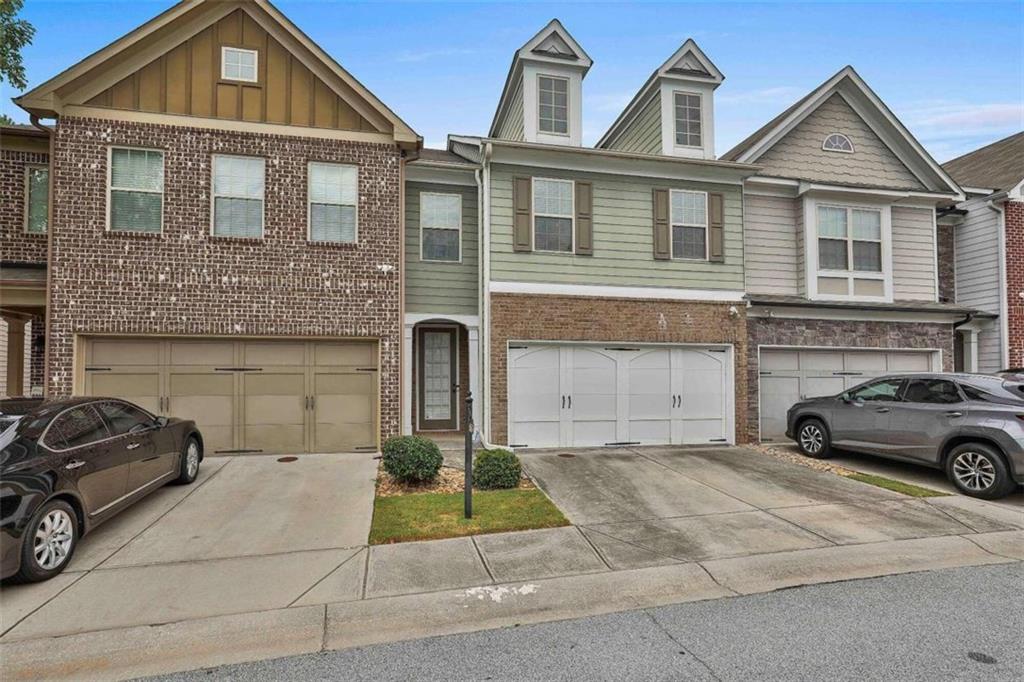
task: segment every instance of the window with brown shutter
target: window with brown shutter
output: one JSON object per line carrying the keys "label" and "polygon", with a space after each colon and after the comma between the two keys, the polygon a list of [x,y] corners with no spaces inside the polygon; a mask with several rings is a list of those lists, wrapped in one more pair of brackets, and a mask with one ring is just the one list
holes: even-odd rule
{"label": "window with brown shutter", "polygon": [[531,214],[532,200],[531,178],[525,177],[515,177],[513,181],[513,205],[514,209],[513,238],[513,250],[519,252],[527,252],[532,251],[532,218]]}
{"label": "window with brown shutter", "polygon": [[669,217],[669,189],[653,189],[653,255],[655,260],[671,260],[671,247]]}
{"label": "window with brown shutter", "polygon": [[575,254],[580,255],[593,255],[592,194],[592,184],[588,182],[577,182],[575,184],[575,210],[576,214],[575,229]]}

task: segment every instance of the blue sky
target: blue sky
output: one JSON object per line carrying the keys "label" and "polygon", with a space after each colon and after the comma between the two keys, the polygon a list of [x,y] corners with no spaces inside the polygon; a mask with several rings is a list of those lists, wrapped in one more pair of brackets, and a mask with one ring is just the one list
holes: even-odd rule
{"label": "blue sky", "polygon": [[[984,3],[925,2],[883,3],[608,3],[360,2],[276,0],[277,6],[423,136],[428,146],[443,146],[448,132],[486,135],[513,52],[553,17],[558,17],[596,62],[584,82],[584,142],[593,145],[649,75],[689,37],[693,37],[727,77],[716,95],[716,146],[720,154],[844,66],[851,63],[938,160],[943,161],[1024,129],[1024,2]],[[23,52],[31,88],[174,4],[171,0],[109,2],[28,0],[22,14],[38,28],[35,43]],[[27,116],[9,101],[14,94],[4,82],[0,110],[21,122]]]}

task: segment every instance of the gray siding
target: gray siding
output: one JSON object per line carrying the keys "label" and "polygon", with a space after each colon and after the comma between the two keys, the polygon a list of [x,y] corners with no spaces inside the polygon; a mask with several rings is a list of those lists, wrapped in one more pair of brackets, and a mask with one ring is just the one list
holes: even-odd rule
{"label": "gray siding", "polygon": [[[977,198],[960,205],[968,211],[963,223],[955,228],[956,280],[957,303],[988,312],[999,314],[1000,300],[998,239],[1000,226],[998,214],[987,207],[984,198]],[[979,335],[979,372],[997,371],[1002,368],[1000,320],[997,319]]]}
{"label": "gray siding", "polygon": [[[478,201],[476,187],[408,182],[406,186],[406,281],[406,312],[412,312],[476,315],[478,311]],[[460,194],[462,198],[462,220],[461,263],[426,262],[420,259],[420,192]]]}
{"label": "gray siding", "polygon": [[[742,192],[738,186],[649,179],[611,175],[494,165],[491,176],[491,276],[494,281],[630,286],[668,287],[741,290],[743,286]],[[531,252],[514,252],[512,246],[512,179],[519,176],[550,177],[589,181],[593,183],[593,256]],[[652,194],[655,187],[701,190],[724,193],[725,231],[724,235],[725,263],[682,261],[657,261],[653,259],[653,223]]]}
{"label": "gray siding", "polygon": [[797,243],[797,267],[796,272],[798,280],[798,295],[803,296],[807,296],[806,275],[806,266],[804,211],[803,201],[795,200],[795,214]]}
{"label": "gray siding", "polygon": [[[909,189],[925,189],[921,184],[839,94],[835,94],[759,158],[755,162],[764,167],[762,174],[824,182]],[[842,133],[851,139],[855,149],[853,153],[830,152],[822,150],[822,144],[829,133]]]}
{"label": "gray siding", "polygon": [[609,147],[611,149],[650,154],[661,154],[662,150],[661,127],[661,100],[660,91],[656,91],[654,97],[644,107]]}
{"label": "gray siding", "polygon": [[893,295],[895,300],[917,300],[936,301],[936,261],[937,253],[935,239],[934,213],[933,209],[913,208],[894,206],[892,212]]}
{"label": "gray siding", "polygon": [[747,194],[743,197],[745,221],[744,240],[746,259],[746,288],[749,293],[788,295],[801,295],[802,267],[802,247],[798,247],[798,233],[797,214],[799,199]]}
{"label": "gray siding", "polygon": [[525,138],[524,127],[524,109],[522,85],[522,78],[520,78],[514,88],[511,98],[510,105],[505,118],[502,122],[497,134],[496,138],[518,141],[523,141]]}

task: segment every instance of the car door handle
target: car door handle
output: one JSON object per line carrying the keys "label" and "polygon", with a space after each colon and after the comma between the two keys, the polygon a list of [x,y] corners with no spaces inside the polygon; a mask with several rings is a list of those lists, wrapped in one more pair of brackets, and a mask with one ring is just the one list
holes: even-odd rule
{"label": "car door handle", "polygon": [[85,466],[86,462],[81,460],[72,460],[65,465],[65,469],[72,470]]}
{"label": "car door handle", "polygon": [[943,414],[948,417],[962,417],[964,413],[957,411],[950,411]]}
{"label": "car door handle", "polygon": [[886,413],[890,412],[890,408],[886,408],[882,407],[884,408],[876,408],[875,412],[880,413]]}
{"label": "car door handle", "polygon": [[138,443],[131,443],[126,446],[127,451],[128,450],[134,450],[138,448],[142,444]]}

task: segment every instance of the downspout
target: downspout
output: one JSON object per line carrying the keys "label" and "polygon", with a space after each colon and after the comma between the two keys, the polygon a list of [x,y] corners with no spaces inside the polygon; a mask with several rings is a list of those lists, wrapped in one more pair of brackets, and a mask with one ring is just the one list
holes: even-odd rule
{"label": "downspout", "polygon": [[50,397],[50,360],[51,326],[53,262],[54,208],[54,169],[55,129],[41,124],[36,114],[30,114],[31,125],[47,134],[48,138],[48,157],[47,161],[48,173],[47,233],[46,304],[44,319],[44,360],[43,393],[44,397]]}
{"label": "downspout", "polygon": [[490,289],[490,230],[491,222],[490,209],[491,205],[489,189],[490,185],[490,169],[489,165],[492,152],[491,142],[485,142],[483,148],[481,158],[481,186],[479,192],[482,209],[481,234],[480,242],[482,266],[481,270],[483,303],[481,307],[481,343],[483,378],[481,389],[483,393],[481,440],[485,447],[492,447],[487,438],[490,426],[491,410],[491,350],[490,327],[491,310]]}
{"label": "downspout", "polygon": [[987,207],[996,212],[999,216],[997,229],[999,274],[999,304],[1000,326],[1000,357],[1002,368],[1009,368],[1009,329],[1007,292],[1006,251],[1006,236],[1005,211],[1003,207],[996,204],[994,199],[990,198],[985,203]]}

